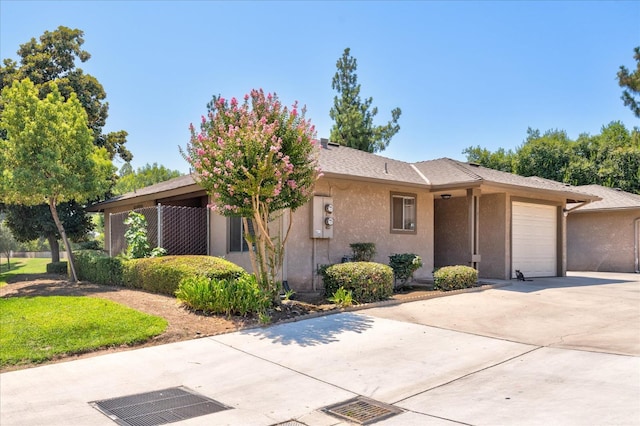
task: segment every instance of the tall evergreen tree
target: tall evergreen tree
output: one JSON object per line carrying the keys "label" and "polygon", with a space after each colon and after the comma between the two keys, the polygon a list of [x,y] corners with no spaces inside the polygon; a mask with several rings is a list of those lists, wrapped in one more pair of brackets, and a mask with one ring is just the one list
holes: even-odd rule
{"label": "tall evergreen tree", "polygon": [[632,110],[636,117],[640,118],[640,45],[634,49],[634,58],[636,61],[636,71],[630,72],[625,66],[621,66],[617,74],[619,86],[625,88],[621,97],[625,106],[628,106]]}
{"label": "tall evergreen tree", "polygon": [[350,55],[350,49],[346,48],[342,56],[336,63],[337,69],[332,81],[332,88],[337,91],[338,95],[334,97],[334,105],[330,111],[330,116],[334,121],[330,136],[331,140],[342,145],[372,153],[384,150],[389,145],[391,138],[401,129],[397,123],[401,113],[400,107],[392,110],[392,119],[384,126],[374,125],[373,120],[378,112],[378,107],[372,107],[373,97],[366,98],[363,102],[360,96],[360,85],[357,80],[357,60]]}

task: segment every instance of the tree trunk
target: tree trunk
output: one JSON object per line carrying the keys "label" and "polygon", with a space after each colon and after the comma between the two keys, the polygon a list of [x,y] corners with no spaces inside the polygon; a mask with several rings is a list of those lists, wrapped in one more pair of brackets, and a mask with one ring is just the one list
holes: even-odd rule
{"label": "tree trunk", "polygon": [[52,235],[47,236],[47,240],[48,240],[51,252],[51,258],[52,262],[57,263],[55,262],[60,262],[60,254],[59,243],[55,234],[50,234]]}
{"label": "tree trunk", "polygon": [[66,249],[67,257],[68,262],[71,273],[71,282],[77,282],[77,277],[74,265],[73,260],[70,243],[66,235],[66,233],[58,215],[56,206],[54,198],[49,198],[49,205],[54,221],[63,240]]}

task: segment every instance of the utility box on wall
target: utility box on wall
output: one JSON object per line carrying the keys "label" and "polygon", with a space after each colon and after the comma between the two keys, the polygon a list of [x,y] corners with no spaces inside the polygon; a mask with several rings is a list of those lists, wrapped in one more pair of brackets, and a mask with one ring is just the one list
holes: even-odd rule
{"label": "utility box on wall", "polygon": [[334,217],[333,206],[333,201],[332,197],[318,196],[314,196],[312,201],[310,238],[319,239],[333,238]]}

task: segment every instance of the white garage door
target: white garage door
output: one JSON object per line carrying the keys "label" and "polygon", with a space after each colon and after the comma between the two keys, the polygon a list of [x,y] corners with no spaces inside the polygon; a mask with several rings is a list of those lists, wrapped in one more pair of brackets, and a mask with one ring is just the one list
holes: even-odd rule
{"label": "white garage door", "polygon": [[557,219],[555,206],[517,202],[512,202],[512,273],[515,278],[515,269],[520,270],[526,277],[534,277],[557,276]]}

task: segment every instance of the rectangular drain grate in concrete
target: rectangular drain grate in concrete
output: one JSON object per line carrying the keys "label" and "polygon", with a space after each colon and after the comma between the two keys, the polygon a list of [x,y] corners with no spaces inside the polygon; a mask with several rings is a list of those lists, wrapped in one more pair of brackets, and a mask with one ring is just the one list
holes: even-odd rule
{"label": "rectangular drain grate in concrete", "polygon": [[402,413],[402,409],[363,397],[356,397],[356,398],[326,407],[323,410],[324,412],[343,419],[363,425],[367,425],[393,416]]}
{"label": "rectangular drain grate in concrete", "polygon": [[162,390],[92,402],[89,403],[121,426],[156,426],[214,413],[231,408],[216,401],[198,394],[185,387],[176,387]]}
{"label": "rectangular drain grate in concrete", "polygon": [[282,423],[279,423],[271,426],[308,426],[305,424],[295,420],[290,420]]}

